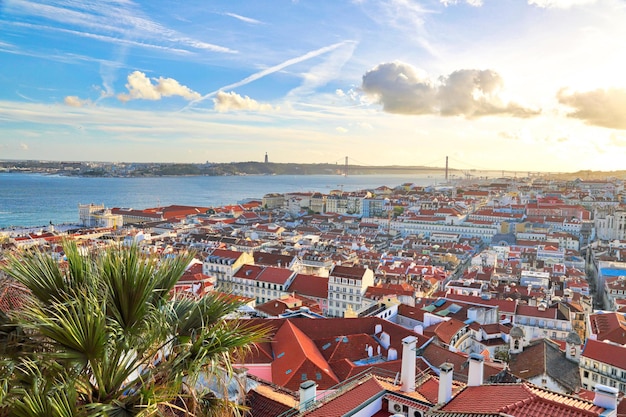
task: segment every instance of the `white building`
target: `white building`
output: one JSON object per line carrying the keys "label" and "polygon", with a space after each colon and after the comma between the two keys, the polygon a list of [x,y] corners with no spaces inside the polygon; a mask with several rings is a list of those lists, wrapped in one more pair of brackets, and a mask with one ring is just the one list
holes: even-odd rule
{"label": "white building", "polygon": [[367,288],[374,284],[374,276],[373,271],[368,268],[358,267],[351,267],[335,265],[329,274],[328,288],[329,316],[343,317],[346,310],[350,309],[354,311],[359,310],[363,307],[365,301],[363,297]]}

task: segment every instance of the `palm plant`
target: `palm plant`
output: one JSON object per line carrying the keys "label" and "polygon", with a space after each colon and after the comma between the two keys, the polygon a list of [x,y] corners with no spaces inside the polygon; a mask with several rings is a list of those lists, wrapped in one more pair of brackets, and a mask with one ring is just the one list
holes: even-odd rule
{"label": "palm plant", "polygon": [[6,339],[9,353],[0,364],[0,413],[18,417],[44,417],[97,416],[107,417],[184,415],[189,416],[232,415],[242,411],[238,405],[209,391],[196,382],[210,378],[227,382],[233,375],[233,363],[266,335],[262,329],[237,320],[224,320],[226,316],[236,311],[240,304],[217,294],[197,299],[171,297],[172,289],[193,257],[191,253],[163,259],[142,253],[138,247],[113,247],[99,253],[86,253],[74,243],[66,242],[64,248],[67,262],[61,263],[39,251],[11,257],[3,271],[30,289],[30,297],[24,309],[9,316],[0,317],[0,337]]}

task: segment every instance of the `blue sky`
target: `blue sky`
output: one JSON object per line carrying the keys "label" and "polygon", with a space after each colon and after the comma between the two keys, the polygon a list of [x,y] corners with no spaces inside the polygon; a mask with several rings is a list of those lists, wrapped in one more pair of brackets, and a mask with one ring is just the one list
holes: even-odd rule
{"label": "blue sky", "polygon": [[448,155],[452,167],[528,171],[624,170],[626,127],[626,0],[393,0],[375,1],[275,0],[270,2],[186,0],[182,2],[115,0],[1,0],[0,5],[0,159],[22,159],[160,162],[220,162],[262,160],[267,151],[272,162],[341,163],[347,155],[354,164],[443,166]]}

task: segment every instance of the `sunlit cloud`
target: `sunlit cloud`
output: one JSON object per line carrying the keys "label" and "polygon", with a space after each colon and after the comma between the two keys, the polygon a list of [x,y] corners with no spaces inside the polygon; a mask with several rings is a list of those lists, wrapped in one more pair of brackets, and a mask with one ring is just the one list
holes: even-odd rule
{"label": "sunlit cloud", "polygon": [[64,102],[67,106],[74,107],[80,107],[91,104],[91,100],[85,99],[87,100],[81,99],[77,96],[66,96],[64,100]]}
{"label": "sunlit cloud", "polygon": [[464,69],[456,71],[447,76],[440,77],[437,82],[432,81],[425,73],[408,64],[396,61],[377,65],[363,76],[362,89],[365,93],[375,98],[385,112],[412,115],[424,115],[431,114],[445,116],[464,116],[468,118],[497,115],[505,115],[517,117],[529,117],[539,114],[538,110],[527,108],[513,102],[504,102],[501,96],[504,83],[500,75],[493,70],[484,70]]}
{"label": "sunlit cloud", "polygon": [[117,96],[120,101],[125,102],[135,99],[152,100],[159,100],[163,97],[179,96],[187,100],[192,100],[200,98],[200,94],[181,84],[177,81],[171,78],[165,78],[161,77],[153,79],[155,84],[143,73],[139,71],[135,71],[128,76],[128,83],[125,85],[128,90],[128,94],[122,93]]}
{"label": "sunlit cloud", "polygon": [[626,89],[610,88],[612,89],[600,89],[584,92],[573,92],[563,89],[557,93],[557,98],[560,103],[575,110],[568,113],[568,117],[579,119],[583,121],[587,124],[609,128],[626,130]]}
{"label": "sunlit cloud", "polygon": [[234,92],[222,92],[218,92],[213,100],[214,104],[214,109],[219,112],[238,111],[236,110],[247,111],[270,111],[274,108],[269,104],[265,103],[261,103],[247,96],[242,96]]}
{"label": "sunlit cloud", "polygon": [[336,129],[335,130],[340,133],[347,133],[349,130],[346,128],[339,126],[341,127],[336,127]]}

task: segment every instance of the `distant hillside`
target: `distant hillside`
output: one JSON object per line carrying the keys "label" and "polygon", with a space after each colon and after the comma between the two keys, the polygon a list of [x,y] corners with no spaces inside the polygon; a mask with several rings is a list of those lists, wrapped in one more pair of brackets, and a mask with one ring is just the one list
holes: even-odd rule
{"label": "distant hillside", "polygon": [[573,180],[577,179],[586,180],[605,180],[611,178],[626,179],[626,170],[614,171],[598,171],[582,170],[577,172],[569,173],[555,173],[545,174],[544,177],[552,179],[563,180]]}

